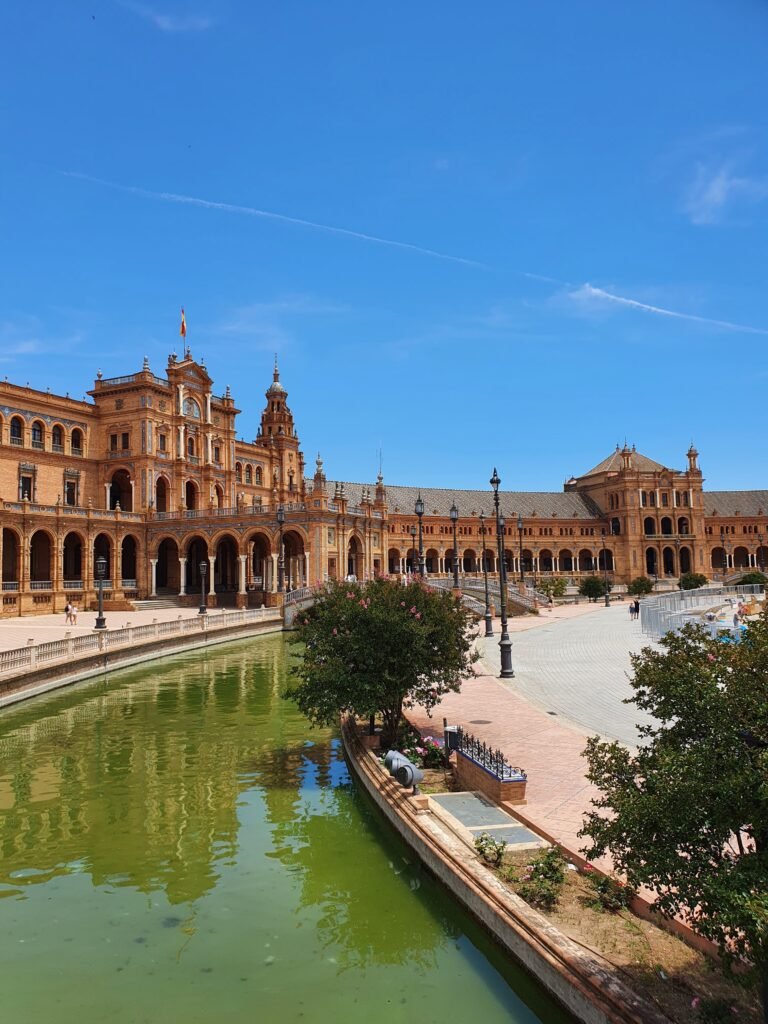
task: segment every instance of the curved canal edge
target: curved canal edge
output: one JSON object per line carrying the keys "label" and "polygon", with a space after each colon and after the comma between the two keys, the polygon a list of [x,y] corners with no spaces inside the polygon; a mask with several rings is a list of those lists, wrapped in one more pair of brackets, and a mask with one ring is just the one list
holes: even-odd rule
{"label": "curved canal edge", "polygon": [[347,718],[342,721],[341,732],[345,754],[352,774],[388,821],[431,872],[492,935],[505,951],[513,957],[558,1001],[575,1017],[586,1024],[670,1024],[666,1016],[619,980],[610,965],[585,951],[503,885],[458,838],[443,827],[437,817],[429,811],[429,799],[423,796],[414,797],[386,774],[376,756],[364,743],[354,720]]}
{"label": "curved canal edge", "polygon": [[0,709],[24,700],[100,676],[112,671],[132,667],[167,657],[234,641],[283,632],[285,627],[281,616],[273,619],[263,619],[248,623],[240,623],[210,631],[167,636],[144,643],[135,643],[127,647],[101,651],[90,656],[61,664],[46,666],[34,671],[27,670],[23,675],[10,677],[0,681]]}

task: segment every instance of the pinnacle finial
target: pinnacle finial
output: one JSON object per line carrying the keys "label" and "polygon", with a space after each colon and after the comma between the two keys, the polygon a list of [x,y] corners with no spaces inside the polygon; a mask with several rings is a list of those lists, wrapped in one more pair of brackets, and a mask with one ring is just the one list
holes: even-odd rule
{"label": "pinnacle finial", "polygon": [[277,353],[275,353],[274,360],[273,381],[277,383],[279,380],[279,375],[278,358]]}

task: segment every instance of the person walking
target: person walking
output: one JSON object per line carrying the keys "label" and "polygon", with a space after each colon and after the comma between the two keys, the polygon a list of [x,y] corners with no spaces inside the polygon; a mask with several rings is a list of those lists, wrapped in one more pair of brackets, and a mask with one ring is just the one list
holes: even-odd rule
{"label": "person walking", "polygon": [[78,610],[76,605],[71,606],[70,619],[72,625],[77,625],[77,618]]}
{"label": "person walking", "polygon": [[71,624],[71,619],[72,607],[69,601],[67,601],[64,611],[65,611],[65,624]]}
{"label": "person walking", "polygon": [[629,605],[629,609],[630,619],[632,621],[634,621],[635,617],[635,608],[633,600]]}
{"label": "person walking", "polygon": [[640,607],[640,603],[639,599],[635,599],[634,604],[635,614],[635,618],[638,619],[639,617]]}

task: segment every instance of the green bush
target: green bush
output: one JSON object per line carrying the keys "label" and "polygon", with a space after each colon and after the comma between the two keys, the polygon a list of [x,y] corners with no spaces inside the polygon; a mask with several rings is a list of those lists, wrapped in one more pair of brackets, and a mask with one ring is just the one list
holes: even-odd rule
{"label": "green bush", "polygon": [[506,847],[506,843],[502,840],[495,840],[488,832],[484,832],[474,838],[474,846],[479,856],[489,865],[495,867],[500,867]]}
{"label": "green bush", "polygon": [[756,571],[748,572],[737,581],[737,585],[760,585],[764,586],[768,581],[768,577],[763,573]]}
{"label": "green bush", "polygon": [[635,894],[634,890],[620,880],[588,870],[584,874],[594,893],[594,897],[589,903],[595,909],[617,912],[629,906]]}
{"label": "green bush", "polygon": [[541,853],[528,865],[524,869],[518,881],[517,893],[529,904],[543,910],[551,910],[557,905],[565,878],[566,861],[558,847],[550,847]]}
{"label": "green bush", "polygon": [[538,581],[537,588],[540,592],[544,593],[553,598],[561,598],[565,596],[567,585],[567,580],[563,577],[549,577]]}
{"label": "green bush", "polygon": [[594,601],[603,596],[611,590],[611,584],[606,582],[602,577],[591,575],[583,578],[580,583],[579,588],[579,594]]}
{"label": "green bush", "polygon": [[654,586],[653,581],[646,576],[640,576],[631,581],[627,589],[627,593],[632,596],[641,596],[649,594],[653,592]]}
{"label": "green bush", "polygon": [[708,579],[704,574],[693,572],[689,572],[681,575],[679,583],[680,590],[690,590],[699,588],[707,584]]}

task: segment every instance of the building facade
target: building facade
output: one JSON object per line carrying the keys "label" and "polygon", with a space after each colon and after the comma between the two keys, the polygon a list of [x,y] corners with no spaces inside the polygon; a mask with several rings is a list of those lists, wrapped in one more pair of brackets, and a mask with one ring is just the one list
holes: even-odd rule
{"label": "building facade", "polygon": [[[452,574],[456,549],[461,573],[497,572],[502,545],[497,543],[492,492],[385,486],[381,475],[370,485],[327,480],[319,455],[309,478],[292,414],[275,365],[256,439],[249,443],[237,438],[238,409],[229,389],[217,396],[207,369],[186,350],[182,359],[172,354],[162,378],[151,371],[147,359],[139,372],[111,379],[98,375],[87,402],[0,382],[0,574],[3,616],[60,611],[68,600],[85,608],[95,602],[99,565],[107,602],[126,609],[135,600],[171,596],[183,604],[205,600],[209,606],[278,603],[280,593],[334,578],[417,571],[419,522],[414,509],[419,492],[424,503],[421,531],[425,571],[430,574]],[[503,556],[509,573],[529,580],[553,573],[577,580],[586,573],[607,572],[617,584],[644,574],[670,583],[689,570],[714,578],[768,565],[768,490],[705,492],[697,452],[691,445],[682,471],[665,467],[624,444],[586,474],[567,480],[562,492],[499,491],[504,518]],[[455,525],[450,516],[452,505],[459,511]]]}

